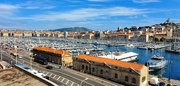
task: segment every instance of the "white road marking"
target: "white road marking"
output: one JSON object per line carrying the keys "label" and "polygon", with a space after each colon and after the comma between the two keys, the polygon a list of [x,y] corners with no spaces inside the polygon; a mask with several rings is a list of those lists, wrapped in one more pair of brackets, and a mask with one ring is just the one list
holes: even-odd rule
{"label": "white road marking", "polygon": [[59,76],[57,80],[60,80],[58,79],[62,76]]}
{"label": "white road marking", "polygon": [[72,81],[71,86],[73,86],[74,82],[73,83]]}
{"label": "white road marking", "polygon": [[52,73],[49,75],[51,78]]}
{"label": "white road marking", "polygon": [[67,82],[65,83],[66,85],[69,81],[68,79]]}
{"label": "white road marking", "polygon": [[46,74],[47,75],[49,72],[46,73]]}
{"label": "white road marking", "polygon": [[63,80],[66,78],[64,78],[60,81],[63,82]]}
{"label": "white road marking", "polygon": [[53,78],[57,77],[56,76],[55,74]]}

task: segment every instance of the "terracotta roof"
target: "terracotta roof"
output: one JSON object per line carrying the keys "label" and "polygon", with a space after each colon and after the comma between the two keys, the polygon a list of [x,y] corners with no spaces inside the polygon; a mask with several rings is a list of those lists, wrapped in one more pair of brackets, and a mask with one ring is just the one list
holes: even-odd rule
{"label": "terracotta roof", "polygon": [[34,50],[44,51],[52,53],[59,54],[70,55],[71,53],[64,50],[59,50],[51,48],[43,47],[40,46],[35,48],[32,50],[36,49]]}
{"label": "terracotta roof", "polygon": [[104,58],[94,56],[83,54],[81,54],[75,57],[76,58],[84,59],[96,62],[104,63],[108,64],[122,67],[127,68],[132,68],[136,70],[141,70],[141,69],[144,65],[143,64],[139,64],[135,63],[125,62],[117,60]]}
{"label": "terracotta roof", "polygon": [[167,36],[167,34],[155,34],[155,36]]}

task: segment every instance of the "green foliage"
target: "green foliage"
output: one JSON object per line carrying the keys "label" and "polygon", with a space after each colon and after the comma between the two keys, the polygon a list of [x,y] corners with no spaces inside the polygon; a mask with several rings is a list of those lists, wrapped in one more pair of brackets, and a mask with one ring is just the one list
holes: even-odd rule
{"label": "green foliage", "polygon": [[163,36],[160,40],[160,42],[164,42],[166,40]]}
{"label": "green foliage", "polygon": [[159,39],[158,38],[154,38],[155,43],[156,42],[159,42]]}

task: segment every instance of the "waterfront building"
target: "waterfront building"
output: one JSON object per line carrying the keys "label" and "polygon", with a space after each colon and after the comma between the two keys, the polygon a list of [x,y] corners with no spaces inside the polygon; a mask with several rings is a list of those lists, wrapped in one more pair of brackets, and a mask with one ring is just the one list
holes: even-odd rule
{"label": "waterfront building", "polygon": [[13,37],[22,37],[23,35],[22,31],[17,31],[13,32]]}
{"label": "waterfront building", "polygon": [[7,31],[1,31],[1,37],[8,37],[9,36],[9,32]]}
{"label": "waterfront building", "polygon": [[59,50],[51,48],[44,47],[38,46],[40,47],[37,47],[32,50],[33,56],[35,55],[39,55],[42,56],[42,57],[47,59],[48,61],[49,62],[50,62],[61,65],[66,66],[71,66],[72,64],[72,53],[68,52],[64,50]]}
{"label": "waterfront building", "polygon": [[23,37],[32,37],[32,32],[26,31],[23,32]]}
{"label": "waterfront building", "polygon": [[148,67],[147,67],[142,64],[133,63],[125,62],[113,59],[103,58],[89,55],[83,54],[81,54],[73,58],[73,67],[75,70],[82,71],[86,73],[88,73],[97,76],[107,79],[123,84],[127,86],[148,86],[149,72]]}
{"label": "waterfront building", "polygon": [[68,32],[64,32],[64,38],[67,38],[68,36]]}
{"label": "waterfront building", "polygon": [[85,34],[84,35],[82,38],[83,39],[93,39],[94,37],[94,33],[90,32],[89,32]]}
{"label": "waterfront building", "polygon": [[174,29],[173,34],[173,38],[175,42],[180,42],[180,28],[176,29]]}

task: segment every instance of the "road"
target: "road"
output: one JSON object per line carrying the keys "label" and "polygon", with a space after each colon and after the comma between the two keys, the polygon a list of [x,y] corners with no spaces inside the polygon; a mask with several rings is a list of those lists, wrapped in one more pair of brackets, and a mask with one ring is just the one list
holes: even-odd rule
{"label": "road", "polygon": [[[32,66],[32,68],[37,70],[49,76],[51,81],[52,81],[57,84],[61,86],[63,85],[72,86],[81,86],[79,85],[86,86],[115,86],[119,85],[117,83],[113,83],[102,80],[99,78],[89,77],[87,76],[86,78],[86,74],[80,73],[79,73],[76,71],[69,69],[58,69],[54,68],[51,70],[45,68],[46,65],[42,65],[37,63],[33,61],[28,58],[17,58],[18,62],[18,63],[22,63],[30,67]],[[3,60],[4,60],[12,64],[15,64],[16,58],[11,56],[7,51],[3,50],[4,54],[3,52]],[[89,78],[86,80],[84,79]],[[29,63],[33,62],[32,63],[32,64]]]}

